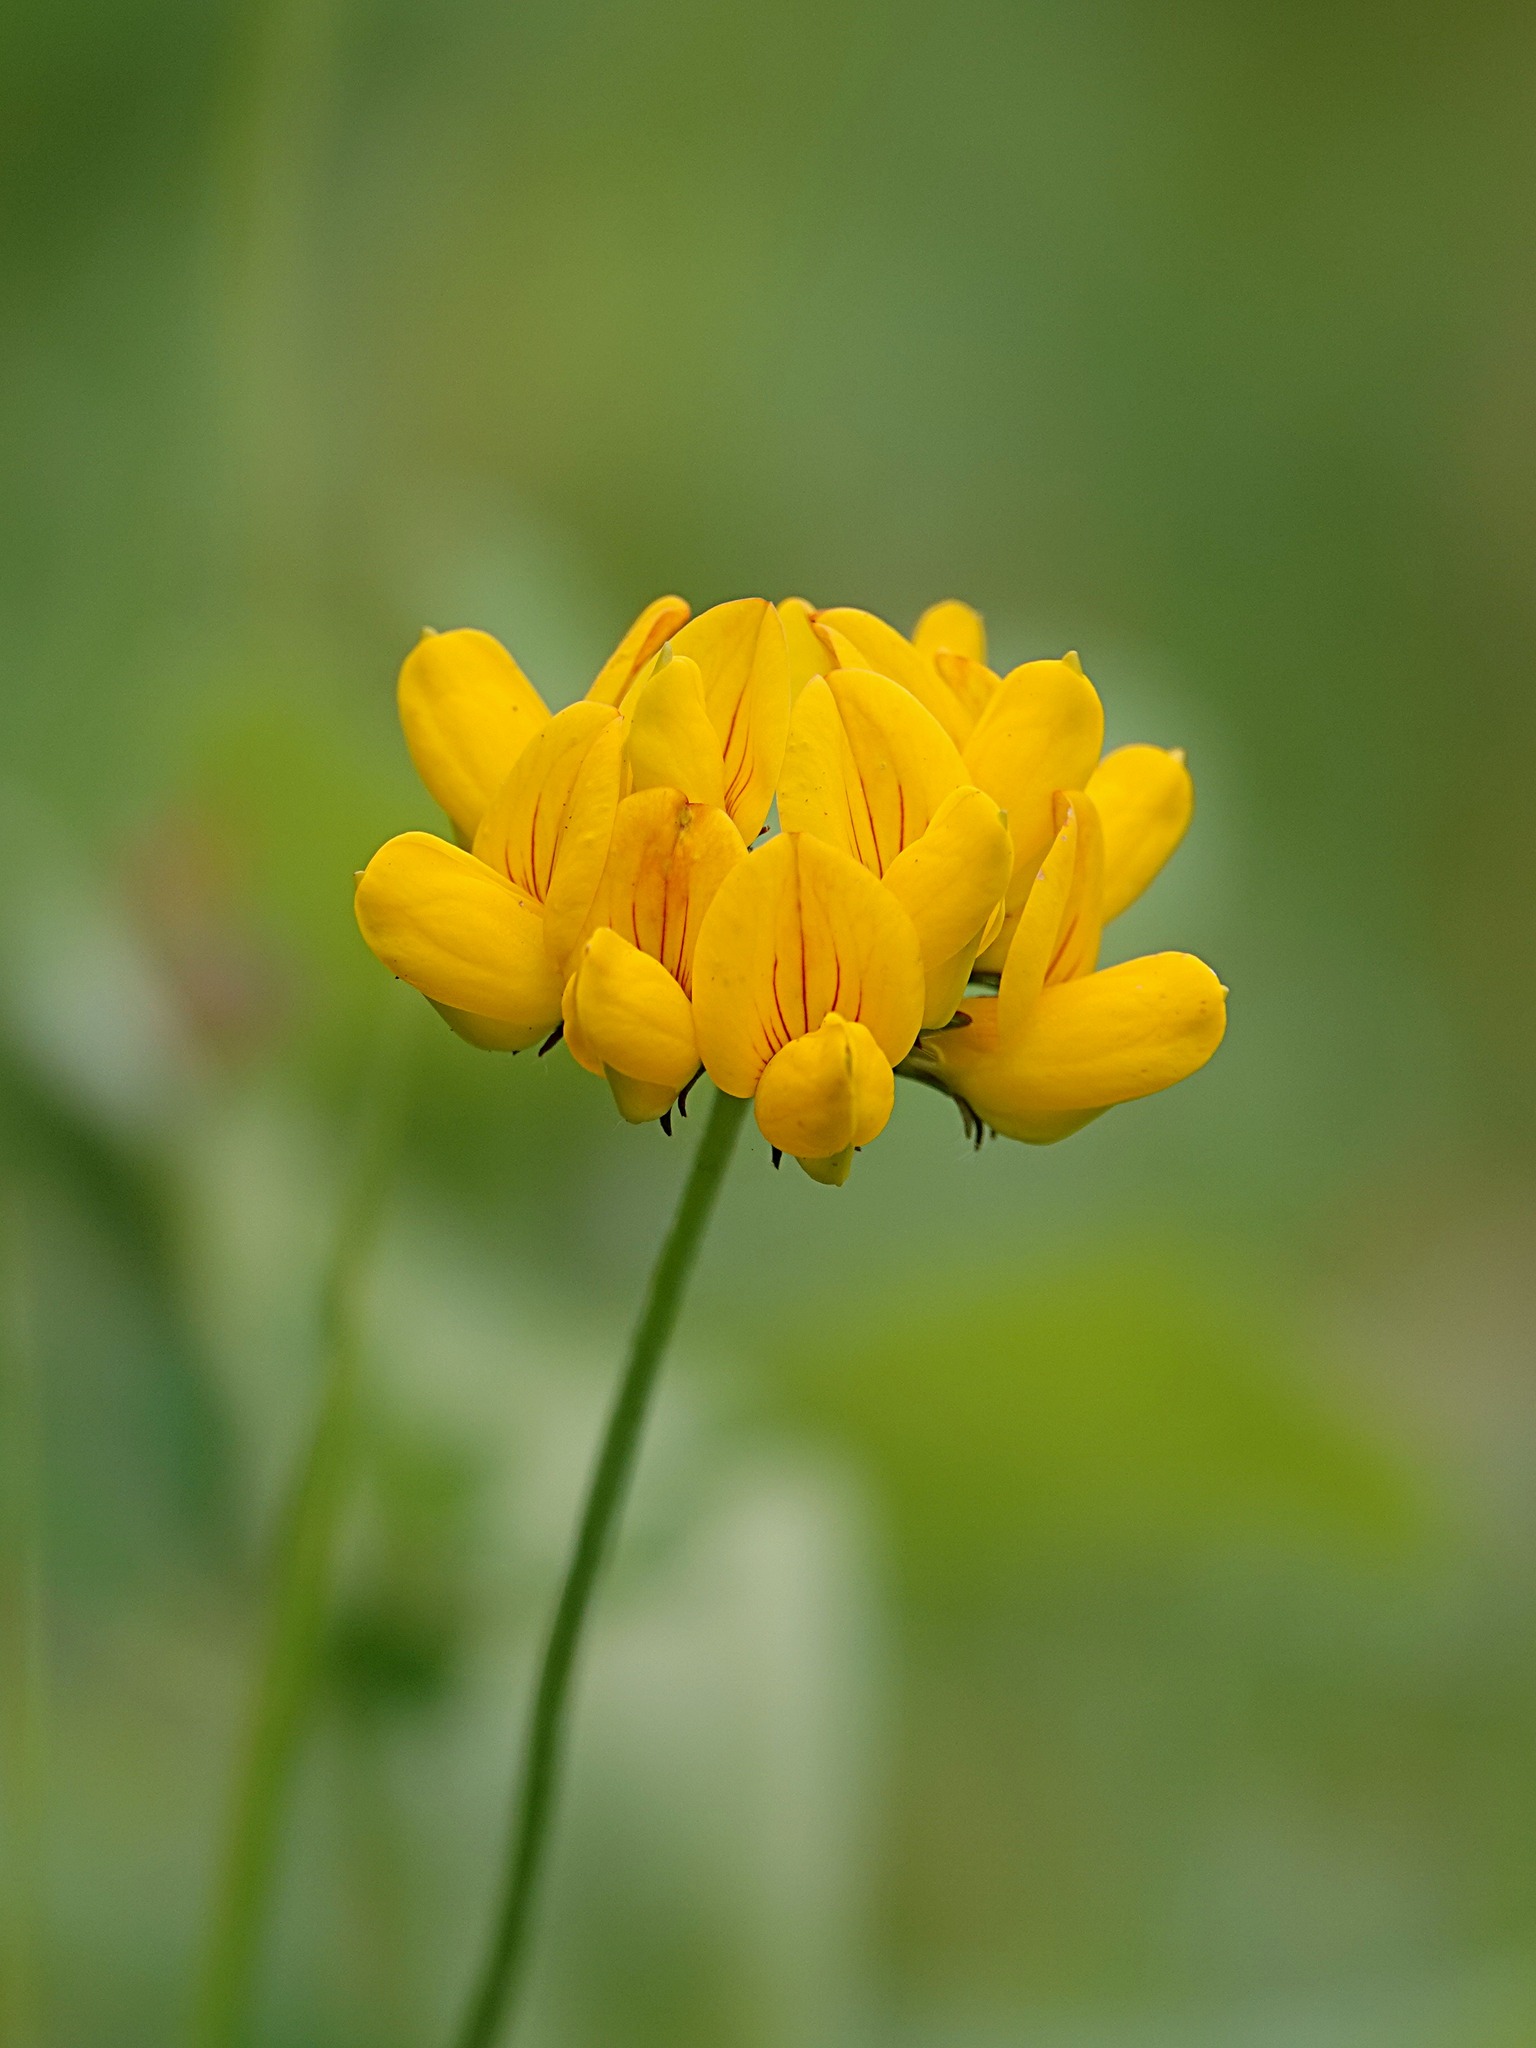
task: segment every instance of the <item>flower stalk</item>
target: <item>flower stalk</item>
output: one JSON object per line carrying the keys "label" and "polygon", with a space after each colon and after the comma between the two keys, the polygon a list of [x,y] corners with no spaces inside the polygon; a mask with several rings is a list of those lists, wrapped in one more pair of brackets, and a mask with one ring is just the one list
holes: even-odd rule
{"label": "flower stalk", "polygon": [[749,1102],[719,1091],[716,1095],[673,1222],[657,1260],[591,1477],[569,1561],[545,1641],[527,1733],[505,1864],[502,1894],[490,1946],[459,2033],[458,2048],[491,2048],[512,2013],[526,1960],[530,1928],[561,1772],[575,1665],[590,1605],[626,1498],[654,1388]]}

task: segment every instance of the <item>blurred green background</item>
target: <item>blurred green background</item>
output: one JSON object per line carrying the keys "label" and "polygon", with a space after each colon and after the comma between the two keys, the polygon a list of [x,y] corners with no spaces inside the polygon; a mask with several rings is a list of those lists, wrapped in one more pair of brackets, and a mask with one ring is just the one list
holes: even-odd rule
{"label": "blurred green background", "polygon": [[[526,2042],[545,2048],[1511,2048],[1536,2040],[1536,950],[1532,724],[1536,724],[1536,18],[1516,1],[784,0],[10,0],[0,32],[0,616],[0,1072],[3,1076],[3,1929],[8,2044],[162,2048],[182,2026],[256,1644],[274,1520],[318,1384],[317,1292],[362,1075],[402,1003],[352,928],[350,875],[392,831],[435,823],[393,724],[393,673],[424,622],[496,630],[556,702],[575,696],[642,601],[793,592],[911,618],[945,594],[983,606],[1002,662],[1077,646],[1120,738],[1187,746],[1201,801],[1188,845],[1110,948],[1197,950],[1233,987],[1229,1040],[1206,1073],[1051,1150],[967,1149],[949,1104],[916,1090],[839,1195],[742,1149],[706,1254],[588,1664]],[[251,2038],[269,2048],[406,2048],[443,2041],[483,1935],[530,1654],[630,1311],[691,1141],[627,1128],[572,1062],[474,1054],[421,1011],[403,1152],[370,1298],[363,1445]]]}

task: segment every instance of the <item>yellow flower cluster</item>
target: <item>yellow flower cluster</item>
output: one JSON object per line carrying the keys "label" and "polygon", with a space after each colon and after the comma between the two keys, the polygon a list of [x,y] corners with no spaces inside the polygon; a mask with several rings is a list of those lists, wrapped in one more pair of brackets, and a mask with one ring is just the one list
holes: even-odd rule
{"label": "yellow flower cluster", "polygon": [[1183,837],[1193,789],[1181,753],[1136,744],[1102,757],[1103,707],[1075,656],[1028,662],[1000,678],[988,665],[982,619],[958,601],[932,607],[909,639],[867,611],[742,598],[695,616],[674,596],[646,608],[580,701],[553,715],[501,643],[474,629],[424,635],[400,673],[399,712],[417,771],[452,823],[459,844],[417,831],[390,840],[359,877],[355,909],[368,946],[477,1046],[516,1051],[560,1033],[578,1063],[606,1080],[631,1122],[664,1117],[702,1068],[723,1092],[752,1099],[761,1133],[819,1180],[837,1185],[891,1115],[897,1071],[950,1092],[972,1130],[1049,1143],[1116,1104],[1163,1089],[1204,1065],[1224,1034],[1224,988],[1192,955],[1166,952],[1095,972],[1102,926],[1142,892]]}

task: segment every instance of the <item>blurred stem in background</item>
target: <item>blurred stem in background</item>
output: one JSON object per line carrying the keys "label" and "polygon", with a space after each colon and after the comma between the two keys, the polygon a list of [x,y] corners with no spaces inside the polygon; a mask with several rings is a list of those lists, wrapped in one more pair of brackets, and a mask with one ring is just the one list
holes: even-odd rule
{"label": "blurred stem in background", "polygon": [[242,2038],[293,1773],[315,1687],[336,1541],[353,1454],[361,1359],[362,1295],[391,1177],[407,1083],[407,1058],[417,1006],[395,1000],[383,1022],[373,1067],[364,1087],[352,1153],[321,1297],[322,1374],[309,1441],[278,1532],[265,1637],[245,1742],[234,1783],[193,2030],[197,2048],[232,2048]]}
{"label": "blurred stem in background", "polygon": [[23,1195],[17,1186],[0,1183],[0,1835],[3,1841],[3,1890],[0,1894],[0,2039],[10,2048],[35,2048],[42,2040],[39,1930],[42,1904],[44,1669],[41,1546],[41,1432],[37,1383],[30,1242]]}
{"label": "blurred stem in background", "polygon": [[320,296],[310,272],[314,218],[326,155],[350,0],[248,0],[234,12],[224,115],[217,125],[216,189],[221,197],[216,286],[217,354],[224,378],[221,400],[232,489],[226,534],[237,582],[256,592],[303,589],[311,572],[319,504],[309,318]]}
{"label": "blurred stem in background", "polygon": [[649,1403],[705,1232],[749,1105],[748,1101],[717,1092],[673,1221],[655,1267],[588,1487],[572,1552],[549,1628],[530,1717],[505,1866],[502,1896],[489,1949],[459,2036],[460,2048],[491,2048],[512,2011],[526,1959],[529,1931],[559,1782],[574,1666],[595,1585],[607,1557],[630,1483]]}

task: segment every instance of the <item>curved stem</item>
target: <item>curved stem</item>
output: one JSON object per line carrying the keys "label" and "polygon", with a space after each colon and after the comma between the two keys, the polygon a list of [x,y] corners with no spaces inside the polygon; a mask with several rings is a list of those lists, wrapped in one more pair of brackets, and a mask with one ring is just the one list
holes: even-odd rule
{"label": "curved stem", "polygon": [[262,1658],[243,1752],[236,1775],[192,2035],[196,2048],[233,2048],[243,2035],[265,1912],[272,1886],[288,1792],[312,1696],[330,1585],[330,1567],[350,1463],[360,1367],[359,1296],[381,1217],[400,1115],[402,1064],[411,1018],[399,1008],[385,1023],[375,1071],[365,1088],[355,1148],[324,1282],[321,1309],[323,1365],[312,1430],[279,1530]]}
{"label": "curved stem", "polygon": [[509,2013],[519,1984],[561,1767],[573,1670],[587,1613],[627,1492],[649,1403],[693,1267],[748,1106],[747,1101],[717,1093],[670,1231],[658,1258],[593,1470],[568,1566],[547,1636],[528,1728],[507,1856],[501,1901],[490,1948],[458,2038],[459,2048],[492,2048]]}

